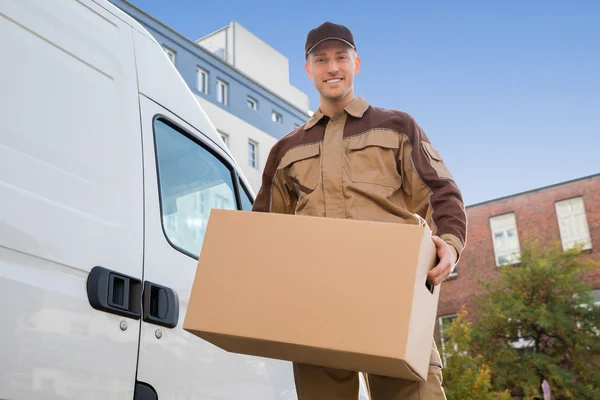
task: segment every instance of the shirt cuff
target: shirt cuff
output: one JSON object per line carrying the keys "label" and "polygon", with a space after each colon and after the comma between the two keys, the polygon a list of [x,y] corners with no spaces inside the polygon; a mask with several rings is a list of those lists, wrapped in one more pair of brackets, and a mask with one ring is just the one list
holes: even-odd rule
{"label": "shirt cuff", "polygon": [[454,235],[450,234],[443,234],[439,237],[447,243],[451,245],[456,249],[457,253],[457,258],[456,262],[453,266],[453,270],[455,269],[454,268],[458,263],[461,257],[462,252],[464,249],[464,245],[460,239]]}

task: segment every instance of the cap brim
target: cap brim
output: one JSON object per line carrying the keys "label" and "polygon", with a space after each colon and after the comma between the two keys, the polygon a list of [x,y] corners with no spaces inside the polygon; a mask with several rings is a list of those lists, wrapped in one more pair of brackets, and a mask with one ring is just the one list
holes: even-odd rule
{"label": "cap brim", "polygon": [[322,39],[313,45],[306,53],[306,55],[310,54],[317,46],[325,41],[330,40],[337,40],[342,42],[346,44],[353,49],[355,49],[355,46],[346,40],[343,39],[338,37],[329,37]]}

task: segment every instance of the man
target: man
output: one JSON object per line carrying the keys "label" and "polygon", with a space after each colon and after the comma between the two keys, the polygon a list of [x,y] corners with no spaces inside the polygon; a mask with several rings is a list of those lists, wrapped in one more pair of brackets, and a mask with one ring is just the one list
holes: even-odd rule
{"label": "man", "polygon": [[[432,230],[440,262],[428,273],[428,282],[437,286],[448,277],[457,261],[466,241],[466,216],[461,194],[442,158],[413,118],[402,112],[373,107],[360,97],[355,98],[353,81],[360,68],[360,62],[352,34],[345,26],[327,22],[309,32],[305,46],[306,70],[320,95],[320,105],[309,121],[277,142],[270,152],[264,171],[262,184],[253,207],[254,211],[415,224],[423,217]],[[299,400],[341,400],[358,398],[358,373],[296,363],[294,370]],[[441,361],[433,337],[429,373],[426,383],[376,376],[368,376],[369,388],[373,400],[428,399],[446,399],[442,385]]]}

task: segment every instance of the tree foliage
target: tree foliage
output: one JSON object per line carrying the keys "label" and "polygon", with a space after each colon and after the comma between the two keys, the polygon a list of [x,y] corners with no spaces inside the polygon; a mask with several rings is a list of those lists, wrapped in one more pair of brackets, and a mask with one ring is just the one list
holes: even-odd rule
{"label": "tree foliage", "polygon": [[500,267],[499,280],[492,282],[480,282],[484,291],[479,303],[480,311],[473,332],[473,349],[483,356],[490,369],[494,388],[508,389],[514,397],[526,399],[544,399],[541,387],[543,380],[548,380],[552,393],[552,400],[573,399],[600,399],[600,306],[595,306],[589,293],[592,288],[581,279],[583,273],[599,266],[585,261],[580,248],[563,252],[559,246],[543,249],[533,244],[522,251],[519,264]]}
{"label": "tree foliage", "polygon": [[484,361],[482,355],[468,354],[471,347],[471,324],[467,319],[467,310],[463,307],[453,322],[445,327],[441,327],[444,332],[444,348],[443,352],[445,360],[444,377],[445,392],[449,400],[510,400],[511,398],[508,392],[496,392],[492,390],[491,381],[491,372],[489,367]]}

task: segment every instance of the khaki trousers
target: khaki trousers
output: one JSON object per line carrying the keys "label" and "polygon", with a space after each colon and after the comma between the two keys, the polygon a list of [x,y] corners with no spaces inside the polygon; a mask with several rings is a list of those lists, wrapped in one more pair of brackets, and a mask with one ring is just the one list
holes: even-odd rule
{"label": "khaki trousers", "polygon": [[[359,392],[359,378],[357,372],[347,371],[304,364],[294,364],[294,374],[297,394],[299,400],[357,400]],[[423,382],[406,380],[373,375],[368,375],[366,380],[372,400],[447,400],[442,385],[443,378],[441,370],[442,366],[437,348],[433,342],[427,381]]]}

